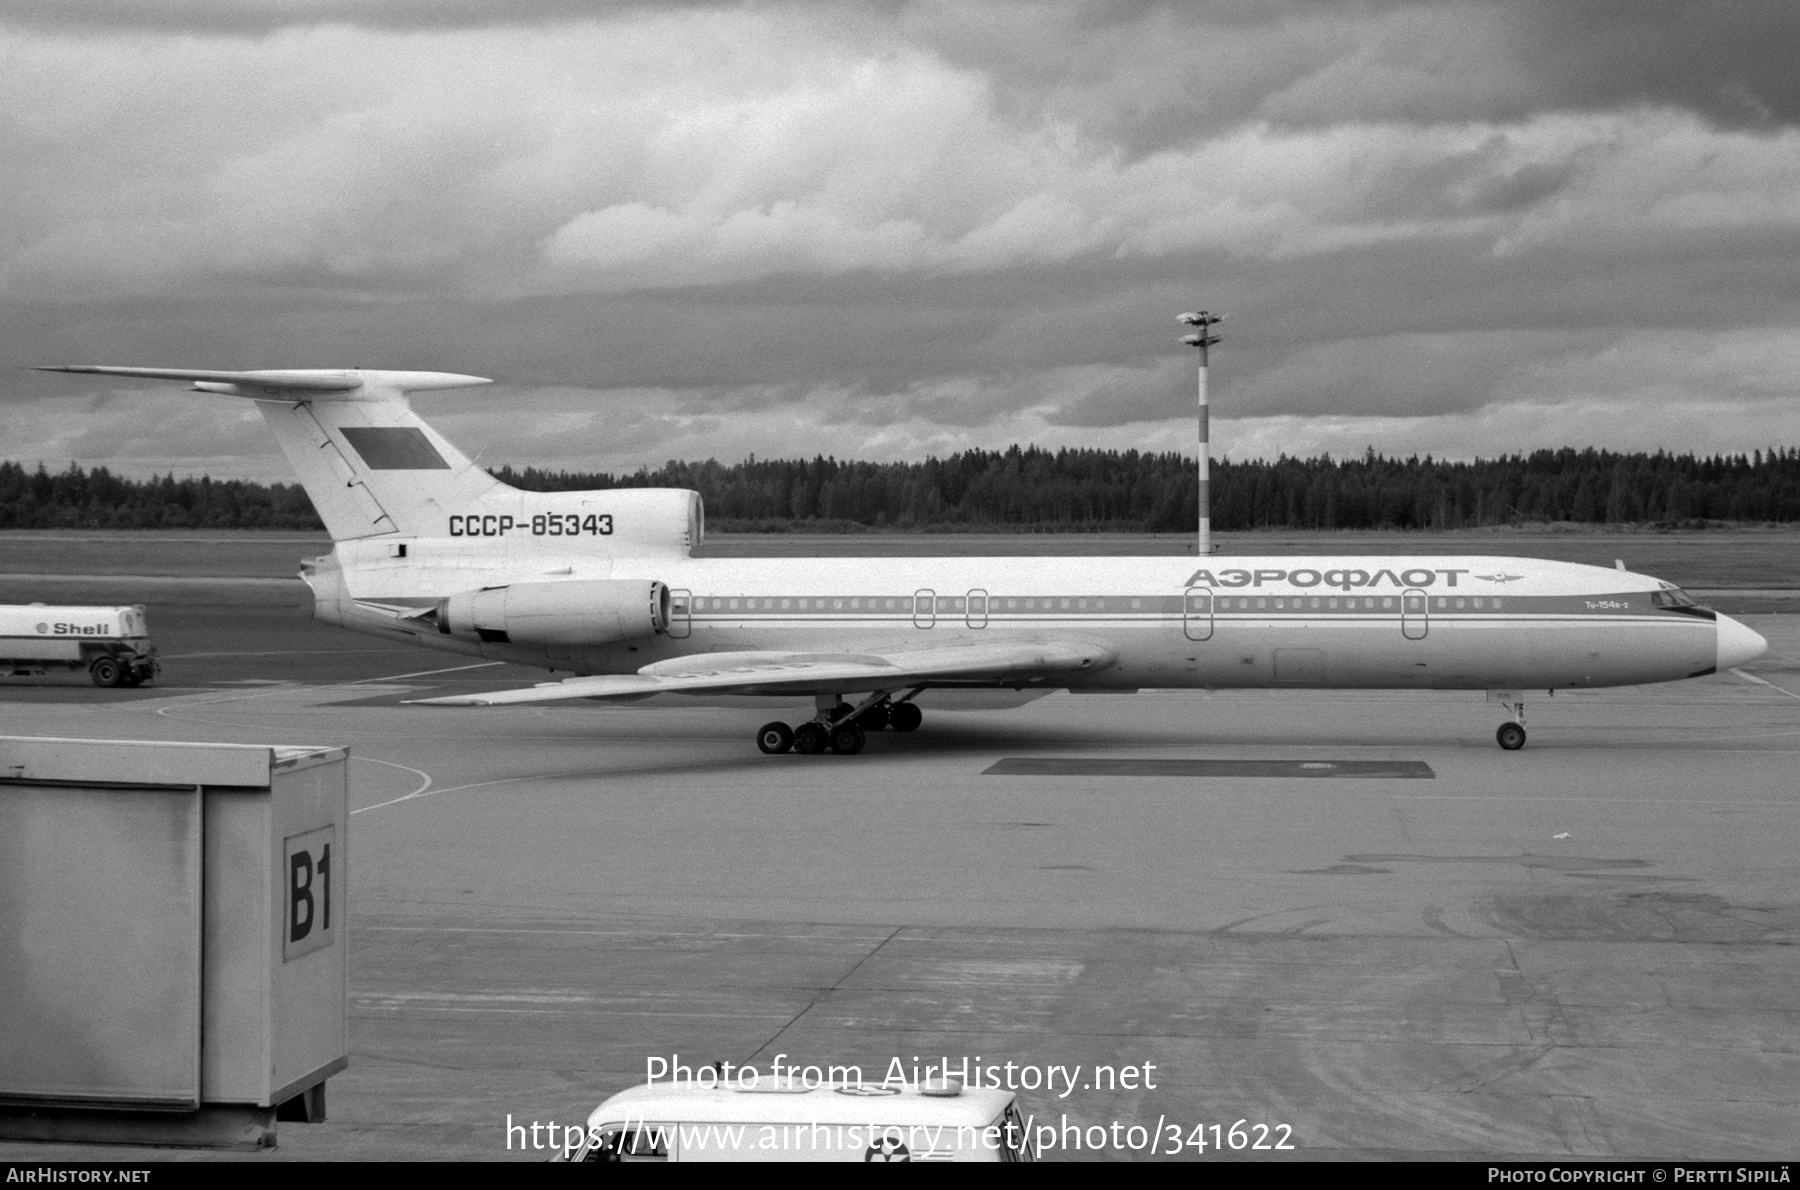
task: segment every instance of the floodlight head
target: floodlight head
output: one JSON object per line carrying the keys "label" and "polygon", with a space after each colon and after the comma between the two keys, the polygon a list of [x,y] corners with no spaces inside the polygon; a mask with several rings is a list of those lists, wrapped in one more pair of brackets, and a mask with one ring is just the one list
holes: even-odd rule
{"label": "floodlight head", "polygon": [[1198,334],[1191,334],[1183,337],[1181,341],[1187,345],[1196,347],[1200,346],[1203,340],[1203,336]]}
{"label": "floodlight head", "polygon": [[1178,322],[1187,325],[1201,325],[1205,317],[1204,313],[1198,312],[1186,312],[1178,315]]}

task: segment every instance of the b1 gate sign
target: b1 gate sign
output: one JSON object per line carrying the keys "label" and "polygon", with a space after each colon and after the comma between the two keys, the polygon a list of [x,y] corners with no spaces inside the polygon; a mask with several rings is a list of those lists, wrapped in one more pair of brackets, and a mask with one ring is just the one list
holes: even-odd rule
{"label": "b1 gate sign", "polygon": [[331,895],[331,869],[335,855],[341,855],[341,849],[336,846],[337,827],[328,826],[284,840],[285,910],[283,921],[283,961],[287,962],[333,944],[341,907],[333,907]]}

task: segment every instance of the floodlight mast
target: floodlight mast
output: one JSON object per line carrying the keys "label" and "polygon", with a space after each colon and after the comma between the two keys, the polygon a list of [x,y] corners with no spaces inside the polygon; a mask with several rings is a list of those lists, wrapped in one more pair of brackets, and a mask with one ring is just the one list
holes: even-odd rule
{"label": "floodlight mast", "polygon": [[1183,337],[1182,343],[1197,348],[1199,353],[1198,388],[1198,554],[1204,556],[1213,553],[1210,526],[1208,378],[1209,348],[1221,341],[1221,337],[1210,334],[1210,328],[1223,320],[1224,316],[1202,310],[1180,314],[1178,321],[1185,325],[1196,327],[1198,332]]}

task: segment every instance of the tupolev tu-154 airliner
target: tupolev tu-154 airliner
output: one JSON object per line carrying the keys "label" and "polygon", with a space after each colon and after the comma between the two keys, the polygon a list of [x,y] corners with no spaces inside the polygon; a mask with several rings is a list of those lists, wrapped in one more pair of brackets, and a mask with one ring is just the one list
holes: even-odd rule
{"label": "tupolev tu-154 airliner", "polygon": [[923,718],[915,698],[929,689],[1117,691],[1168,687],[1482,690],[1509,715],[1495,733],[1502,749],[1524,745],[1524,693],[1660,682],[1708,675],[1756,659],[1768,646],[1754,630],[1700,605],[1673,584],[1629,571],[1519,557],[1443,556],[700,559],[691,556],[704,531],[700,494],[671,488],[529,493],[495,480],[411,410],[408,393],[487,384],[484,378],[446,373],[362,370],[240,371],[64,366],[43,370],[190,381],[197,390],[255,400],[335,542],[332,554],[302,564],[322,622],[472,656],[578,674],[529,688],[419,700],[425,704],[493,706],[570,699],[636,699],[658,694],[812,696],[818,714],[794,726],[772,721],[756,735],[763,752],[858,753],[869,729],[915,730]]}

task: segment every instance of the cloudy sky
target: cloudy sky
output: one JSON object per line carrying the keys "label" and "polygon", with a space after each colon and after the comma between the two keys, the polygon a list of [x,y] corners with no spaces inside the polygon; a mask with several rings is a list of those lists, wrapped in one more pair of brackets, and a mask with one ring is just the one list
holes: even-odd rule
{"label": "cloudy sky", "polygon": [[1229,312],[1213,374],[1214,454],[1427,452],[1461,458],[1560,445],[1736,452],[1800,438],[1800,10],[1789,0],[1270,0],[604,4],[564,0],[0,0],[0,458],[274,479],[287,470],[252,409],[225,398],[19,369],[56,362],[215,367],[361,366],[451,370],[495,377],[492,389],[419,397],[419,408],[484,462],[626,470],[672,458],[814,455],[892,459],[1015,443],[1192,450],[1193,362],[1173,315],[1199,305]]}

